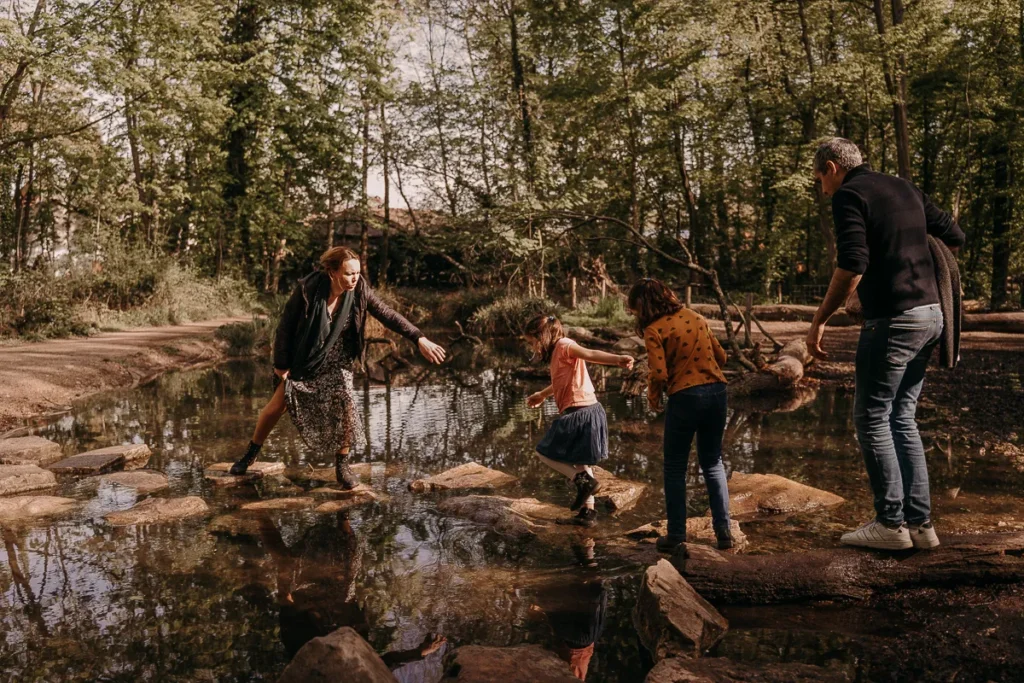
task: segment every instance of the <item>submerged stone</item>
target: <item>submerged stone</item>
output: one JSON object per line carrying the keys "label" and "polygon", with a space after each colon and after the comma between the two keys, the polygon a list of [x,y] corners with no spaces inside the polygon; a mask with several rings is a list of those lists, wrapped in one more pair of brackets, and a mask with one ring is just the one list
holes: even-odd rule
{"label": "submerged stone", "polygon": [[109,523],[116,526],[133,525],[140,525],[166,522],[204,514],[208,512],[209,508],[203,499],[195,496],[189,496],[180,498],[148,498],[138,503],[133,507],[127,510],[109,513],[104,517]]}
{"label": "submerged stone", "polygon": [[730,498],[730,513],[733,518],[748,519],[760,516],[787,515],[836,506],[846,501],[840,496],[796,482],[774,474],[748,474],[734,472],[728,482]]}
{"label": "submerged stone", "polygon": [[409,489],[414,492],[454,490],[493,489],[513,484],[517,481],[516,477],[481,465],[475,462],[469,462],[428,478],[416,480],[409,484]]}
{"label": "submerged stone", "polygon": [[[292,481],[302,481],[332,483],[336,483],[335,470],[333,466],[314,468],[310,467],[300,468],[289,468],[283,474]],[[350,465],[351,470],[363,480],[368,480],[375,474],[382,474],[386,476],[392,476],[401,470],[401,466],[394,464],[388,464],[381,462],[370,462],[368,463],[355,463]]]}
{"label": "submerged stone", "polygon": [[744,664],[724,658],[702,658],[698,659],[678,658],[670,658],[662,661],[653,668],[645,679],[645,683],[733,683],[740,681],[747,683],[837,683],[850,681],[845,675],[818,666],[795,663]]}
{"label": "submerged stone", "polygon": [[728,629],[728,622],[712,605],[702,598],[667,560],[661,560],[647,569],[642,579],[641,588],[633,613],[633,621],[641,642],[656,661],[671,657],[698,657],[722,639]]}
{"label": "submerged stone", "polygon": [[633,508],[647,487],[646,484],[618,478],[603,468],[595,466],[593,467],[594,475],[601,484],[602,488],[595,497],[598,504],[604,505],[610,512],[617,513]]}
{"label": "submerged stone", "polygon": [[347,683],[396,683],[396,679],[383,661],[366,641],[353,628],[343,627],[325,636],[312,639],[300,649],[278,679],[278,683],[309,683],[335,681],[343,681]]}
{"label": "submerged stone", "polygon": [[375,502],[382,502],[388,499],[386,495],[377,493],[368,486],[361,484],[352,489],[346,490],[331,488],[314,489],[314,493],[330,495],[333,499],[320,504],[315,510],[319,513],[333,513],[343,511],[355,507]]}
{"label": "submerged stone", "polygon": [[63,455],[60,445],[39,436],[26,436],[4,439],[0,439],[0,464],[13,465],[34,465],[44,467],[61,459]]}
{"label": "submerged stone", "polygon": [[54,473],[34,465],[0,465],[0,496],[16,494],[56,486],[57,482]]}
{"label": "submerged stone", "polygon": [[135,489],[138,494],[148,494],[168,487],[168,477],[162,473],[150,471],[132,471],[130,472],[120,472],[103,475],[100,481]]}
{"label": "submerged stone", "polygon": [[9,498],[0,498],[0,521],[8,521],[29,518],[55,515],[67,512],[77,505],[77,501],[67,498],[51,496],[17,496]]}
{"label": "submerged stone", "polygon": [[279,462],[267,462],[257,461],[250,466],[245,475],[231,475],[229,471],[233,463],[229,462],[216,463],[207,467],[204,471],[204,478],[215,486],[233,486],[255,482],[267,476],[283,473],[285,469],[284,464]]}
{"label": "submerged stone", "polygon": [[447,657],[446,673],[441,683],[493,683],[499,681],[503,683],[579,683],[579,679],[573,676],[568,663],[560,658],[556,654],[537,645],[523,645],[512,647],[488,647],[471,645],[458,648]]}
{"label": "submerged stone", "polygon": [[571,515],[565,508],[541,502],[533,498],[514,499],[498,496],[471,495],[444,500],[438,506],[438,510],[442,513],[464,518],[490,527],[499,534],[516,538],[532,537],[538,533],[555,528],[555,520]]}
{"label": "submerged stone", "polygon": [[279,511],[290,510],[299,510],[311,507],[315,502],[313,498],[309,497],[284,497],[280,498],[274,498],[252,502],[242,505],[241,510],[253,511],[264,510],[268,511],[275,510]]}

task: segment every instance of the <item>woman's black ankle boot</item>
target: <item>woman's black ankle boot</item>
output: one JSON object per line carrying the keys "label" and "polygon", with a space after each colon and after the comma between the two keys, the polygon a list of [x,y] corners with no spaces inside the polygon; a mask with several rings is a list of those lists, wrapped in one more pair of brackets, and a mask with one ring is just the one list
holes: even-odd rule
{"label": "woman's black ankle boot", "polygon": [[335,467],[336,479],[343,490],[350,490],[356,487],[360,482],[358,477],[351,469],[348,463],[349,454],[337,453],[335,457]]}
{"label": "woman's black ankle boot", "polygon": [[250,466],[255,462],[262,447],[261,445],[250,441],[248,448],[243,457],[233,464],[228,474],[237,476],[245,474]]}

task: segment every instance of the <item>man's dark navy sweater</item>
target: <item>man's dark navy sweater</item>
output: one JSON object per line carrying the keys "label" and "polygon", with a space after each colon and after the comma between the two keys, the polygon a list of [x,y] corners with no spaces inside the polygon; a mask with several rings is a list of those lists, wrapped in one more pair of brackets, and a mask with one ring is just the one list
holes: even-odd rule
{"label": "man's dark navy sweater", "polygon": [[864,275],[857,290],[866,319],[892,317],[916,307],[939,303],[933,260],[928,246],[927,235],[931,234],[952,248],[964,245],[965,235],[950,214],[939,209],[914,185],[903,179],[871,171],[866,164],[850,169],[831,200],[836,234],[838,268]]}

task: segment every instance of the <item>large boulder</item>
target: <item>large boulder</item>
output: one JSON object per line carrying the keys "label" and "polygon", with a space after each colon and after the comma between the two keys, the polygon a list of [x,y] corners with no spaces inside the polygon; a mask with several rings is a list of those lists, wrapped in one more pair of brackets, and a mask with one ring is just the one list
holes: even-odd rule
{"label": "large boulder", "polygon": [[95,475],[123,469],[134,469],[144,466],[151,456],[151,450],[144,444],[126,444],[117,446],[98,449],[75,455],[50,465],[48,469],[57,474],[76,475]]}
{"label": "large boulder", "polygon": [[301,648],[279,678],[277,683],[396,683],[396,679],[372,647],[351,628],[343,627],[325,636],[312,639]]}
{"label": "large boulder", "polygon": [[840,496],[796,482],[774,474],[748,474],[734,472],[728,482],[730,498],[730,516],[741,520],[767,516],[796,514],[835,506],[846,502]]}
{"label": "large boulder", "polygon": [[17,496],[8,498],[0,498],[0,521],[9,521],[13,520],[58,515],[71,510],[77,505],[77,501],[67,498],[51,496]]}
{"label": "large boulder", "polygon": [[653,668],[645,679],[645,683],[834,683],[845,682],[849,680],[845,675],[816,666],[796,663],[749,664],[737,663],[725,658],[704,658],[698,659],[670,658],[662,661]]}
{"label": "large boulder", "polygon": [[148,494],[168,487],[168,476],[158,472],[137,470],[139,471],[119,472],[103,475],[99,481],[134,489],[140,495]]}
{"label": "large boulder", "polygon": [[471,645],[461,647],[453,651],[447,659],[446,671],[441,683],[459,682],[457,683],[579,683],[578,679],[572,675],[569,664],[552,652],[537,645],[522,645],[514,647],[488,647]]}
{"label": "large boulder", "polygon": [[34,465],[44,467],[63,458],[62,448],[58,444],[38,436],[25,436],[5,439],[0,439],[0,464],[13,465]]}
{"label": "large boulder", "polygon": [[610,472],[596,465],[593,469],[595,476],[601,484],[601,489],[595,497],[598,503],[605,506],[608,510],[616,514],[629,509],[633,507],[646,489],[646,484],[618,478]]}
{"label": "large boulder", "polygon": [[0,496],[16,494],[35,490],[48,488],[56,486],[57,482],[54,473],[34,465],[0,465]]}
{"label": "large boulder", "polygon": [[206,514],[209,508],[203,499],[195,496],[178,498],[149,498],[138,503],[130,509],[108,513],[104,518],[113,526],[140,525],[168,522],[190,517]]}
{"label": "large boulder", "polygon": [[728,622],[715,608],[700,596],[667,560],[661,560],[647,569],[642,579],[640,592],[633,614],[633,620],[640,640],[656,661],[675,656],[698,657],[716,644],[725,634],[728,629]]}
{"label": "large boulder", "polygon": [[469,462],[428,478],[416,480],[409,484],[409,489],[414,492],[453,490],[465,490],[494,489],[515,483],[518,479],[511,475],[485,467],[475,462]]}
{"label": "large boulder", "polygon": [[541,532],[553,529],[555,520],[568,516],[565,508],[540,502],[533,498],[514,499],[498,496],[471,495],[444,500],[438,506],[438,510],[444,514],[465,518],[489,527],[499,534],[515,538],[530,538]]}

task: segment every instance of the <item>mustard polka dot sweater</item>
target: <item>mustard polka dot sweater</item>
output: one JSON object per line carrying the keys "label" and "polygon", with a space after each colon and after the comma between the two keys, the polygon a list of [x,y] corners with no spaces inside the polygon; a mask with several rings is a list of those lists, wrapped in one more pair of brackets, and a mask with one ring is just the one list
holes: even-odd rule
{"label": "mustard polka dot sweater", "polygon": [[693,386],[727,381],[721,369],[728,357],[702,316],[689,309],[683,309],[678,312],[660,318],[645,329],[644,338],[648,356],[649,372],[648,393],[651,400],[657,403],[663,390],[670,395]]}

